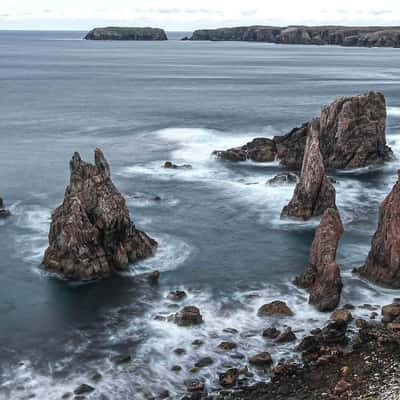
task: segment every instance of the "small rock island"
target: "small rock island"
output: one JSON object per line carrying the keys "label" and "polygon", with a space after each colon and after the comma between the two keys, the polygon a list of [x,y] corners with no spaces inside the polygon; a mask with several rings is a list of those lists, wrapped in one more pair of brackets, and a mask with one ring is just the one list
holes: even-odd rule
{"label": "small rock island", "polygon": [[355,47],[400,47],[400,27],[356,27],[334,26],[293,26],[283,27],[261,26],[249,26],[245,27],[239,27],[196,30],[188,40],[234,41],[245,41],[264,42],[280,44],[326,45],[354,46]]}
{"label": "small rock island", "polygon": [[144,41],[160,41],[169,40],[164,30],[159,28],[143,27],[105,27],[103,28],[95,28],[86,35],[84,39],[89,40],[108,40],[131,41],[139,40]]}

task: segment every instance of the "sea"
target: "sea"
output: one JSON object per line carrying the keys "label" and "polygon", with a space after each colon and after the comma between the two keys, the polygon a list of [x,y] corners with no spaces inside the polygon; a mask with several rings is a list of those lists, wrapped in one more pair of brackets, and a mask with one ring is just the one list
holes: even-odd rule
{"label": "sea", "polygon": [[[344,286],[341,302],[355,304],[354,317],[369,317],[370,311],[357,307],[365,303],[379,306],[391,302],[400,292],[377,287],[352,274],[352,269],[364,264],[377,223],[379,205],[396,181],[400,152],[400,50],[387,48],[348,48],[329,46],[275,45],[266,43],[181,41],[188,33],[170,33],[168,42],[117,42],[81,40],[86,32],[0,31],[0,193],[13,216],[0,222],[0,400],[73,398],[72,391],[85,382],[96,389],[85,397],[100,400],[138,400],[182,397],[192,379],[203,380],[208,391],[219,390],[218,374],[228,368],[248,365],[248,357],[262,351],[270,352],[274,360],[296,358],[295,344],[312,329],[321,326],[330,318],[308,304],[308,294],[292,284],[293,278],[307,268],[309,251],[319,219],[306,222],[280,220],[280,211],[292,196],[294,185],[269,186],[267,180],[286,170],[277,163],[231,163],[216,161],[211,152],[246,143],[253,138],[281,135],[319,115],[321,107],[340,97],[375,90],[385,93],[387,104],[387,141],[394,151],[395,160],[384,165],[329,173],[336,180],[337,202],[345,228],[338,252]],[[134,223],[160,243],[156,254],[107,280],[87,283],[68,282],[45,272],[40,265],[47,243],[52,210],[61,204],[69,176],[69,161],[76,150],[91,163],[95,147],[101,147],[110,163],[113,181],[125,197]],[[195,327],[178,327],[167,318],[186,304],[199,307],[205,323]],[[272,300],[285,300],[295,315],[289,318],[258,318],[257,308]],[[298,338],[297,342],[278,345],[260,334],[269,326],[292,327]],[[184,290],[188,296],[179,303],[167,298],[170,290]],[[146,275],[153,270],[161,271],[159,285],[150,286]],[[179,164],[192,164],[192,169],[162,169],[166,160]],[[211,356],[213,364],[199,370],[193,369],[198,359]],[[237,349],[223,352],[217,348],[221,341],[235,341]],[[247,383],[268,379],[268,373],[251,369],[254,375]],[[184,349],[184,354],[175,354],[178,347]],[[121,355],[127,362],[115,363]]]}

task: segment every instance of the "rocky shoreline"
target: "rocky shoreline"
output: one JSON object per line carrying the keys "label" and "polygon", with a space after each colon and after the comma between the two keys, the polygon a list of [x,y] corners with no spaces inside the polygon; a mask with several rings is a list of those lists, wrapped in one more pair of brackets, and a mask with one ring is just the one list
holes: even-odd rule
{"label": "rocky shoreline", "polygon": [[185,38],[186,40],[233,41],[263,42],[281,44],[325,45],[337,45],[351,47],[400,47],[400,27],[355,27],[333,26],[294,26],[282,27],[260,26],[249,26],[247,27],[240,27],[209,29],[202,29],[194,31],[190,38]]}
{"label": "rocky shoreline", "polygon": [[164,30],[159,28],[141,27],[106,27],[104,28],[95,28],[86,35],[84,39],[89,40],[107,40],[130,41],[142,40],[143,41],[162,41],[169,40]]}

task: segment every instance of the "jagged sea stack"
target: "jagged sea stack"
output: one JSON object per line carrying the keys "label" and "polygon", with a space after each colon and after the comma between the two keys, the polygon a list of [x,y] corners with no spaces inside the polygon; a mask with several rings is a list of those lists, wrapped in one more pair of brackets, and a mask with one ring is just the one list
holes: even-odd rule
{"label": "jagged sea stack", "polygon": [[333,208],[328,208],[323,215],[319,226],[316,231],[315,237],[311,247],[308,271],[304,273],[295,279],[295,284],[308,290],[310,294],[309,301],[312,304],[320,311],[331,311],[335,309],[339,303],[342,287],[342,283],[340,273],[340,269],[336,262],[336,254],[340,238],[343,232],[343,227],[338,209]]}
{"label": "jagged sea stack", "polygon": [[380,206],[378,227],[373,237],[370,251],[364,266],[359,269],[360,275],[372,281],[393,288],[400,288],[400,171],[398,171],[398,179],[391,191]]}
{"label": "jagged sea stack", "polygon": [[282,217],[289,217],[307,220],[312,217],[322,215],[327,208],[336,208],[335,200],[336,198],[336,192],[334,187],[330,180],[325,174],[325,169],[319,145],[319,119],[313,120],[308,129],[308,134],[300,180],[296,187],[292,198],[288,205],[283,208],[282,213]]}
{"label": "jagged sea stack", "polygon": [[113,184],[108,163],[100,149],[95,149],[95,165],[83,162],[78,152],[74,154],[70,163],[70,183],[66,189],[63,203],[52,214],[52,220],[49,235],[49,246],[44,254],[43,264],[46,270],[58,273],[67,279],[87,280],[107,277],[115,270],[127,268],[128,264],[152,255],[158,243],[143,232],[136,229],[130,218],[129,212],[123,197]]}

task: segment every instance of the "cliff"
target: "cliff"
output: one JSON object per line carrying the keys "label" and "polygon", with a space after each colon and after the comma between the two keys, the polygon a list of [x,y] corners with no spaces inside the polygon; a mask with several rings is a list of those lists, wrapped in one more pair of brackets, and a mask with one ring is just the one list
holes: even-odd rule
{"label": "cliff", "polygon": [[103,28],[96,28],[90,31],[85,37],[86,40],[124,40],[128,41],[133,40],[144,40],[142,41],[152,40],[159,41],[164,40],[168,40],[167,36],[164,30],[159,28],[142,27],[107,27]]}
{"label": "cliff", "polygon": [[195,30],[190,40],[234,41],[245,41],[264,42],[282,44],[334,45],[366,47],[400,47],[400,27],[354,27],[332,26],[318,26],[314,27],[300,26],[277,27],[265,26],[251,26],[247,27],[241,27]]}

